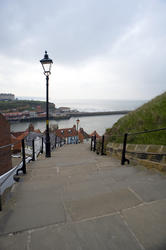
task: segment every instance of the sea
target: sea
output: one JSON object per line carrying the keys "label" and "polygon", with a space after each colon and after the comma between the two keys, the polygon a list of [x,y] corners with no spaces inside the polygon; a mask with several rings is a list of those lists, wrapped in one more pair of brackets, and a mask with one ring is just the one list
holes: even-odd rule
{"label": "sea", "polygon": [[[130,111],[134,110],[142,105],[146,102],[148,101],[144,100],[82,100],[53,100],[51,99],[50,101],[55,103],[56,107],[70,107],[72,111],[73,110],[77,110],[81,112],[85,111],[86,112],[94,112],[111,111],[130,110]],[[125,115],[106,115],[104,116],[98,116],[78,117],[73,117],[69,119],[56,121],[50,120],[49,125],[53,124],[57,124],[59,128],[70,128],[74,125],[76,124],[76,120],[79,118],[80,122],[79,123],[79,128],[81,127],[82,128],[89,134],[96,130],[99,135],[103,135],[104,134],[106,129],[112,127],[120,118],[124,116]],[[11,127],[11,131],[17,132],[26,130],[29,125],[29,122],[22,122],[20,123],[16,122],[18,123],[12,123],[10,127]],[[39,129],[43,132],[45,129],[46,125],[45,121],[35,121],[37,122],[33,122],[35,129]]]}

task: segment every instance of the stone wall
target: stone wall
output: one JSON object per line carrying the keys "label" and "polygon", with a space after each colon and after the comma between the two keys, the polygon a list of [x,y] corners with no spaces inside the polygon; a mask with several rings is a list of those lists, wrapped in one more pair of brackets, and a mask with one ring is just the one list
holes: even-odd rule
{"label": "stone wall", "polygon": [[[131,144],[127,144],[126,149],[126,158],[130,160],[132,162],[143,165],[149,168],[156,168],[162,171],[166,171],[166,146],[160,145],[151,145]],[[118,158],[121,159],[122,155],[123,144],[113,143],[109,143],[106,150],[107,154]]]}
{"label": "stone wall", "polygon": [[[4,174],[12,168],[11,153],[11,148],[9,145],[8,147],[2,148],[0,148],[0,175]],[[0,114],[0,147],[6,145],[10,144],[11,142],[10,130],[10,126],[8,122],[6,120],[2,114]]]}

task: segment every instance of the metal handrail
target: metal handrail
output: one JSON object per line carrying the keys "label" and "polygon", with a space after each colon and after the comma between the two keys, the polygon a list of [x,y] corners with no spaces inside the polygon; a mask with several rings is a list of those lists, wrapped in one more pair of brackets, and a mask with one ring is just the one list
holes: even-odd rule
{"label": "metal handrail", "polygon": [[11,175],[15,170],[15,168],[14,168],[10,170],[12,172],[0,183],[0,187],[4,184]]}
{"label": "metal handrail", "polygon": [[[22,143],[22,160],[19,164],[19,165],[14,167],[15,168],[8,170],[11,171],[3,180],[0,184],[0,211],[2,211],[2,198],[1,189],[4,183],[10,178],[14,171],[16,171],[15,177],[14,175],[13,177],[15,181],[18,181],[19,179],[18,175],[17,177],[19,171],[22,171],[24,175],[25,173],[26,175],[26,160],[30,157],[26,157],[25,152],[25,148],[24,139],[23,139],[20,141],[9,144],[1,146],[0,149],[6,148],[7,147],[16,145]],[[36,161],[35,160],[35,156],[37,153],[37,157],[40,153],[43,153],[44,138],[43,137],[36,139],[32,139],[32,152],[30,160]],[[55,148],[55,150],[57,146],[61,147],[63,145],[62,142],[61,138],[55,136],[55,142],[53,146],[51,149]],[[41,140],[41,144],[42,142],[39,152],[35,150],[35,142]],[[22,165],[21,167],[20,165],[21,163]]]}
{"label": "metal handrail", "polygon": [[0,149],[8,147],[14,145],[12,144],[6,144],[8,145],[0,146]]}
{"label": "metal handrail", "polygon": [[96,135],[92,136],[91,137],[91,149],[90,147],[91,151],[95,152],[96,150]]}
{"label": "metal handrail", "polygon": [[92,136],[91,137],[90,150],[95,152],[95,150],[97,154],[105,155],[104,149],[105,137],[106,136],[102,135],[101,140],[101,146],[98,150],[97,148],[97,144],[98,138],[97,140],[96,135]]}
{"label": "metal handrail", "polygon": [[166,128],[161,128],[159,129],[147,130],[139,132],[131,133],[125,133],[124,136],[123,145],[122,156],[121,161],[121,165],[124,165],[126,161],[128,164],[130,163],[129,158],[128,160],[125,156],[126,152],[127,138],[129,136],[143,134],[148,133],[157,132],[161,131],[166,130]]}
{"label": "metal handrail", "polygon": [[13,146],[20,143],[20,141],[18,142],[12,143],[1,146],[0,145],[0,149],[5,148],[11,146]]}
{"label": "metal handrail", "polygon": [[139,132],[132,133],[128,133],[128,135],[135,135],[147,133],[156,132],[164,130],[166,130],[166,128],[161,128],[159,129],[147,130]]}
{"label": "metal handrail", "polygon": [[[24,174],[26,174],[26,159],[29,158],[25,156],[25,148],[24,139],[22,139],[22,160],[19,165],[10,170],[11,171],[4,179],[0,184],[0,189],[6,181],[10,178],[12,174],[15,174],[12,172],[16,171],[16,174],[17,176],[19,171],[23,171]],[[0,149],[6,148],[7,147],[16,145],[20,143],[20,141],[17,142],[1,146]],[[0,211],[2,211],[2,195],[0,191]],[[22,162],[22,167],[18,169],[17,168]],[[33,154],[36,153],[34,147],[33,148]],[[35,141],[38,141],[42,139],[42,138],[40,139],[36,139]],[[33,158],[35,156],[32,156],[32,160]],[[42,142],[43,144],[43,139]],[[35,140],[31,140],[33,141]]]}

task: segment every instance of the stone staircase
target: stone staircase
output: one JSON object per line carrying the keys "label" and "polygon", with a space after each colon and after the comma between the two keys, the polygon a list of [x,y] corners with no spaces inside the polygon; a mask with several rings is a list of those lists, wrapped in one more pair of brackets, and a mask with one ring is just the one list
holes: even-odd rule
{"label": "stone staircase", "polygon": [[27,165],[27,175],[21,178],[21,181],[14,186],[11,193],[11,198],[0,213],[0,249],[7,250],[14,249],[41,250],[52,249],[65,250],[83,249],[96,250],[115,249],[119,250],[152,249],[159,250],[166,249],[166,176],[154,170],[145,168],[141,166],[121,166],[119,160],[111,157],[97,155],[93,152],[90,152],[88,144],[78,144],[74,145],[66,145],[53,152],[51,158],[46,158],[42,156],[36,161]]}

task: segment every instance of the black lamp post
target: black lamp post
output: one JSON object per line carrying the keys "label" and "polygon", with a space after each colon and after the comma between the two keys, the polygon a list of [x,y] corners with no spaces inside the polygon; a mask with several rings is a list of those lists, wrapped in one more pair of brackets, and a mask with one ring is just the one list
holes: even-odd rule
{"label": "black lamp post", "polygon": [[78,131],[78,126],[80,121],[79,118],[76,120],[77,124],[77,133]]}
{"label": "black lamp post", "polygon": [[80,121],[79,118],[76,120],[77,126],[77,134],[78,138],[76,142],[77,144],[79,139],[78,130],[78,126]]}
{"label": "black lamp post", "polygon": [[46,144],[45,142],[46,148],[46,157],[51,157],[50,143],[49,128],[49,95],[48,90],[49,80],[49,76],[51,73],[51,67],[53,63],[52,59],[50,59],[47,53],[47,51],[45,51],[45,53],[44,58],[39,61],[41,62],[44,72],[44,73],[46,77]]}

